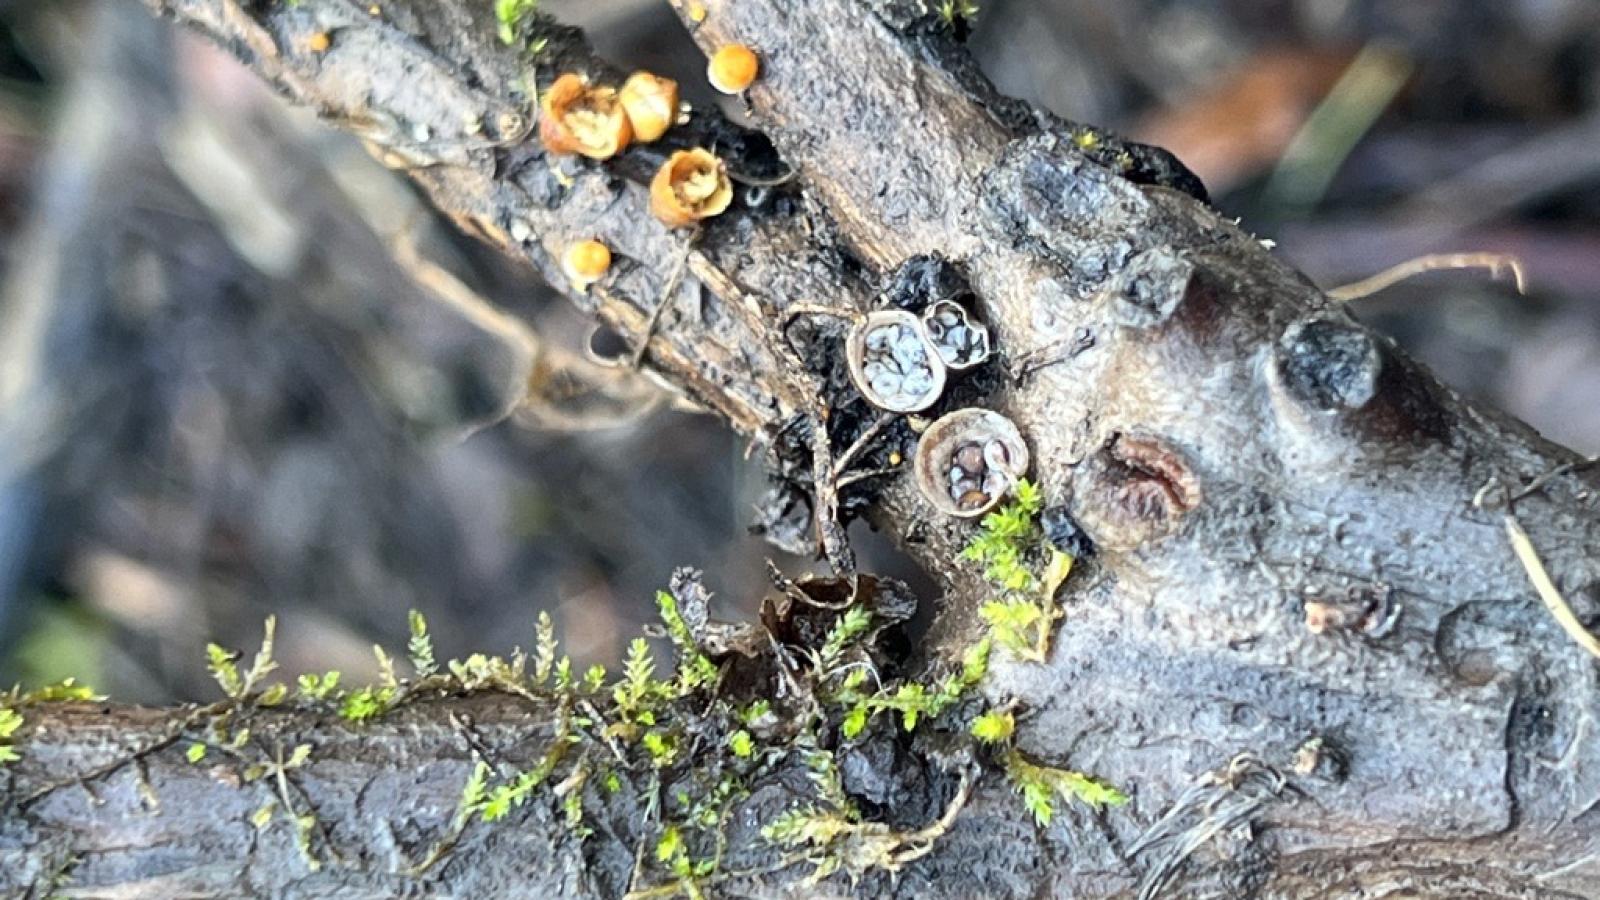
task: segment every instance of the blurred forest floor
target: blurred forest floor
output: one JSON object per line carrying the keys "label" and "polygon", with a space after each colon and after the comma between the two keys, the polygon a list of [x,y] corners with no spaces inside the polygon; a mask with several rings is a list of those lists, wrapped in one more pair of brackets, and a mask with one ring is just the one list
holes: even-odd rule
{"label": "blurred forest floor", "polygon": [[[403,644],[407,608],[423,611],[445,656],[530,644],[536,612],[548,608],[581,661],[613,662],[677,564],[704,568],[731,617],[762,595],[769,556],[793,573],[812,562],[783,556],[747,532],[763,478],[739,441],[711,419],[675,410],[641,380],[617,403],[547,371],[459,298],[479,296],[535,327],[548,359],[577,357],[589,331],[564,300],[432,215],[405,181],[344,137],[284,105],[219,52],[150,18],[133,0],[0,1],[0,684],[77,676],[123,699],[163,703],[211,696],[203,644],[254,645],[264,616],[279,615],[279,658],[289,672],[336,667],[358,681],[372,675],[371,643]],[[1475,272],[1430,273],[1354,305],[1460,391],[1505,409],[1580,452],[1600,452],[1600,5],[1588,0],[995,0],[983,3],[971,45],[1000,89],[1173,150],[1204,178],[1218,204],[1328,288],[1427,252],[1484,250],[1518,254],[1529,270],[1529,295]],[[707,104],[702,59],[659,0],[546,0],[546,9],[585,26],[611,59],[680,78],[692,103]],[[885,542],[861,533],[868,567],[912,577]],[[498,422],[532,379],[539,399]]]}

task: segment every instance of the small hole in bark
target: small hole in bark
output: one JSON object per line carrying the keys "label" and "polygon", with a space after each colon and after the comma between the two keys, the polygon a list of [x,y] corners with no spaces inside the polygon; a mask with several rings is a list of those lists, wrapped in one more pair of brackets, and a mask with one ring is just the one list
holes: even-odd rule
{"label": "small hole in bark", "polygon": [[973,293],[965,276],[953,262],[937,256],[918,255],[909,258],[899,265],[889,277],[879,300],[886,307],[920,313],[931,304],[941,301],[962,301]]}
{"label": "small hole in bark", "polygon": [[1262,714],[1256,707],[1246,704],[1236,704],[1231,708],[1230,719],[1233,724],[1243,729],[1253,731],[1259,729],[1264,723],[1264,718]]}
{"label": "small hole in bark", "polygon": [[1295,752],[1291,761],[1291,769],[1300,776],[1321,778],[1328,781],[1341,782],[1348,778],[1350,761],[1348,754],[1341,742],[1325,736],[1315,736],[1301,743]]}
{"label": "small hole in bark", "polygon": [[1502,673],[1493,653],[1480,649],[1472,649],[1463,652],[1455,659],[1451,674],[1468,686],[1479,687],[1490,684]]}
{"label": "small hole in bark", "polygon": [[604,325],[598,325],[589,334],[586,349],[591,359],[600,364],[610,366],[623,364],[631,357],[631,351],[625,338],[618,332]]}

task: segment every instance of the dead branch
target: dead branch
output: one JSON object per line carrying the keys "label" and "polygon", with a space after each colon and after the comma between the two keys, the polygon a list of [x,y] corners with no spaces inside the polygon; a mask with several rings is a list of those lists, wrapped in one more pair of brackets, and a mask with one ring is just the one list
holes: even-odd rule
{"label": "dead branch", "polygon": [[[682,240],[649,217],[644,183],[661,153],[646,146],[606,164],[553,160],[522,140],[535,85],[566,69],[615,79],[572,31],[541,24],[548,45],[534,67],[496,40],[491,4],[464,0],[396,0],[379,9],[337,0],[247,6],[230,0],[146,0],[154,10],[211,34],[295,102],[312,106],[412,175],[456,222],[561,283],[559,252],[572,240],[599,234],[625,261],[605,290],[572,298],[630,340],[652,331],[647,364],[761,446],[780,475],[827,498],[839,473],[825,457],[853,444],[876,417],[837,376],[839,331],[820,324],[797,363],[781,324],[797,303],[863,311],[901,263],[923,254],[957,262],[1006,355],[1066,340],[1075,349],[1023,379],[970,378],[933,412],[968,403],[1004,411],[1025,434],[1048,505],[1068,508],[1099,551],[1069,579],[1049,664],[1000,663],[985,690],[1031,707],[1019,740],[1029,754],[1093,771],[1131,789],[1133,802],[1113,812],[1034,829],[991,777],[979,786],[944,842],[871,891],[909,896],[1128,895],[1160,881],[1170,895],[1321,897],[1377,886],[1438,896],[1590,896],[1599,884],[1600,748],[1588,727],[1600,698],[1596,666],[1545,611],[1495,514],[1472,504],[1485,483],[1519,487],[1565,465],[1517,510],[1551,584],[1587,615],[1600,589],[1600,484],[1532,430],[1469,406],[1206,204],[1191,176],[1160,154],[996,97],[938,21],[915,2],[711,0],[683,3],[683,16],[703,49],[737,41],[760,49],[764,69],[748,100],[781,159],[705,110],[675,139],[714,146],[738,167],[790,167],[798,176],[770,205],[744,205],[707,225],[668,306],[664,284]],[[181,777],[185,829],[218,837],[191,841],[132,809],[123,782],[99,808],[69,788],[16,817],[6,872],[39,874],[68,855],[85,890],[158,891],[221,871],[260,892],[369,890],[402,859],[357,851],[358,874],[309,873],[239,824],[253,806],[239,789],[151,763],[157,797]],[[348,741],[348,782],[306,785],[332,838],[398,829],[412,845],[437,838],[466,767],[442,703],[355,737],[324,723],[284,722],[326,742]],[[603,896],[636,855],[624,840],[553,841],[546,812],[458,845],[439,871],[448,894],[491,883],[562,896]],[[948,587],[927,656],[953,653],[970,640],[985,590],[956,558],[973,525],[936,514],[904,476],[873,481],[872,516]],[[128,749],[175,713],[114,711],[101,718],[69,710],[30,739],[40,766],[69,769]],[[1220,795],[1193,809],[1194,779],[1243,754],[1295,788],[1241,808]],[[805,892],[805,867],[768,868],[732,893],[773,897]],[[1156,821],[1193,821],[1154,865],[1124,852]],[[1348,765],[1285,774],[1300,747],[1336,746]],[[1344,609],[1338,628],[1308,626],[1311,605]],[[45,772],[21,768],[12,791],[36,791]],[[730,845],[758,855],[759,839],[746,827]],[[438,773],[428,765],[450,753],[461,762]],[[548,713],[516,726],[548,728]]]}

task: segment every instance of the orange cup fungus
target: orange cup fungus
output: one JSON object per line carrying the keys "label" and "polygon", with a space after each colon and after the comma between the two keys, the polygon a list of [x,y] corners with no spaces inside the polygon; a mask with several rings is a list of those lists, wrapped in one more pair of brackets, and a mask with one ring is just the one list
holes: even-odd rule
{"label": "orange cup fungus", "polygon": [[703,147],[674,152],[653,177],[650,189],[651,210],[658,219],[672,227],[684,227],[721,213],[730,205],[734,193],[724,162]]}
{"label": "orange cup fungus", "polygon": [[634,139],[644,143],[652,142],[658,139],[676,122],[679,112],[679,93],[677,81],[644,71],[636,71],[628,78],[619,92],[618,98],[631,124]]}
{"label": "orange cup fungus", "polygon": [[622,151],[632,139],[633,127],[615,88],[590,86],[583,77],[571,72],[559,76],[542,98],[539,131],[541,141],[549,152],[562,155],[575,153],[594,159],[607,159]]}

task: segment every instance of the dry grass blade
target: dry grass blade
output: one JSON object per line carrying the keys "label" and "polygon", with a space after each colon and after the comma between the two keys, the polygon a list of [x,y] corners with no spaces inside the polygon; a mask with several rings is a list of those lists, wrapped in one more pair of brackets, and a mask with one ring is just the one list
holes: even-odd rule
{"label": "dry grass blade", "polygon": [[1504,519],[1506,530],[1514,551],[1547,609],[1570,637],[1595,657],[1600,658],[1600,640],[1587,630],[1578,619],[1551,578],[1526,532],[1515,517],[1509,514]]}
{"label": "dry grass blade", "polygon": [[1525,269],[1519,258],[1508,254],[1489,252],[1429,254],[1396,265],[1363,280],[1327,291],[1327,296],[1341,302],[1349,302],[1370,296],[1408,279],[1427,272],[1473,268],[1486,268],[1492,277],[1499,277],[1502,271],[1510,271],[1519,294],[1527,294]]}

